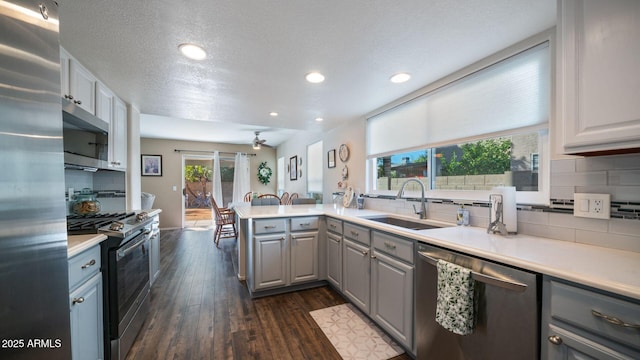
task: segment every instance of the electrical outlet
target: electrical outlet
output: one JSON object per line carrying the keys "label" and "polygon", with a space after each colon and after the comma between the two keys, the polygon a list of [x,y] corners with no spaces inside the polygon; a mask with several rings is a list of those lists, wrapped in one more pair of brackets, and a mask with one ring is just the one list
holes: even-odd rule
{"label": "electrical outlet", "polygon": [[574,193],[574,216],[581,217],[604,219],[610,219],[610,194]]}

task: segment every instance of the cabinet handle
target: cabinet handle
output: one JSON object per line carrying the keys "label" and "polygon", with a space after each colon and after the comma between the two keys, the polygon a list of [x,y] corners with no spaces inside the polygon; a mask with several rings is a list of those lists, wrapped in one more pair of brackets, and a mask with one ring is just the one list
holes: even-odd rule
{"label": "cabinet handle", "polygon": [[359,233],[355,231],[351,231],[351,235],[356,237],[360,234]]}
{"label": "cabinet handle", "polygon": [[92,266],[96,264],[96,262],[93,258],[91,261],[81,266],[81,269],[85,269]]}
{"label": "cabinet handle", "polygon": [[79,100],[74,100],[73,102],[78,105],[81,105],[83,103]]}
{"label": "cabinet handle", "polygon": [[71,95],[65,94],[64,96],[66,99],[73,100],[73,96]]}
{"label": "cabinet handle", "polygon": [[563,342],[562,338],[556,335],[555,335],[547,337],[550,343],[557,345],[561,345]]}
{"label": "cabinet handle", "polygon": [[377,256],[375,255],[371,255],[371,259],[377,259]]}
{"label": "cabinet handle", "polygon": [[368,255],[368,251],[362,251],[362,255],[364,256]]}
{"label": "cabinet handle", "polygon": [[300,223],[300,226],[309,226],[312,224],[308,223]]}
{"label": "cabinet handle", "polygon": [[328,225],[333,229],[337,228],[336,227],[336,225],[332,224]]}
{"label": "cabinet handle", "polygon": [[637,324],[627,323],[620,319],[615,317],[604,314],[592,309],[591,313],[595,316],[603,319],[611,324],[623,327],[630,328],[640,329],[640,324]]}
{"label": "cabinet handle", "polygon": [[267,229],[272,229],[276,227],[272,225],[271,225],[265,225],[264,228]]}
{"label": "cabinet handle", "polygon": [[84,297],[80,297],[78,298],[74,298],[72,302],[72,305],[74,305],[78,303],[83,303],[85,301]]}
{"label": "cabinet handle", "polygon": [[384,241],[386,242],[384,242],[385,246],[386,247],[391,249],[395,249],[396,247],[396,245],[392,243]]}

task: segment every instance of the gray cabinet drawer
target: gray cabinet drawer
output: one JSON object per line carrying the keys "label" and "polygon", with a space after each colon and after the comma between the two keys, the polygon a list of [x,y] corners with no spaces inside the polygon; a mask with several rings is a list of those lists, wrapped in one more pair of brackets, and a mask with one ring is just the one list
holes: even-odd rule
{"label": "gray cabinet drawer", "polygon": [[318,230],[318,217],[295,217],[290,219],[291,225],[291,231]]}
{"label": "gray cabinet drawer", "polygon": [[342,234],[342,221],[333,218],[327,217],[326,219],[327,223],[327,230],[337,234]]}
{"label": "gray cabinet drawer", "polygon": [[101,263],[100,245],[97,245],[69,259],[68,262],[69,289],[73,289],[100,271]]}
{"label": "gray cabinet drawer", "polygon": [[344,237],[351,239],[366,245],[370,245],[370,232],[368,228],[359,226],[349,223],[344,223],[344,231],[343,233]]}
{"label": "gray cabinet drawer", "polygon": [[373,231],[373,247],[377,250],[387,253],[407,262],[413,264],[414,260],[413,256],[414,252],[414,245],[413,241],[400,238],[386,234]]}
{"label": "gray cabinet drawer", "polygon": [[[621,299],[572,286],[567,284],[551,281],[550,286],[551,291],[550,314],[554,319],[569,323],[607,338],[613,339],[635,349],[640,349],[640,332],[638,328],[627,327],[613,323],[615,318],[628,324],[640,325],[640,303],[634,303]],[[593,314],[593,310],[602,315]],[[609,317],[609,322],[603,316]]]}
{"label": "gray cabinet drawer", "polygon": [[268,219],[254,220],[254,233],[257,234],[280,233],[285,232],[285,227],[286,219],[279,218],[277,219]]}

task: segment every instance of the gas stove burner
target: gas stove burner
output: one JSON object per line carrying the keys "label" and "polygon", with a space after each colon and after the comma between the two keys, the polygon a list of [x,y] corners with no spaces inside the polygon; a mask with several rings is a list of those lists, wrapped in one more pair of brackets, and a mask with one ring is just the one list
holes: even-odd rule
{"label": "gas stove burner", "polygon": [[127,213],[123,211],[118,213],[103,213],[80,215],[73,214],[67,216],[67,232],[69,235],[92,234],[98,233],[98,228],[110,225],[113,221],[121,221],[136,214],[132,212]]}
{"label": "gas stove burner", "polygon": [[146,220],[148,220],[148,213],[146,212],[141,212],[136,215],[136,222],[142,222]]}
{"label": "gas stove burner", "polygon": [[123,229],[124,228],[124,224],[123,223],[118,221],[115,221],[110,224],[109,229],[113,231],[119,231]]}

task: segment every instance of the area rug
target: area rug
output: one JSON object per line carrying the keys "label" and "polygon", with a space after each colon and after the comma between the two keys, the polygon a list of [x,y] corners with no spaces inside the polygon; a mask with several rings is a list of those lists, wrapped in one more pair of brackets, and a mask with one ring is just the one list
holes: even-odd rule
{"label": "area rug", "polygon": [[383,360],[391,358],[404,353],[404,350],[398,345],[369,319],[351,304],[343,304],[309,312],[315,321],[344,360],[357,359],[369,360],[376,359]]}

